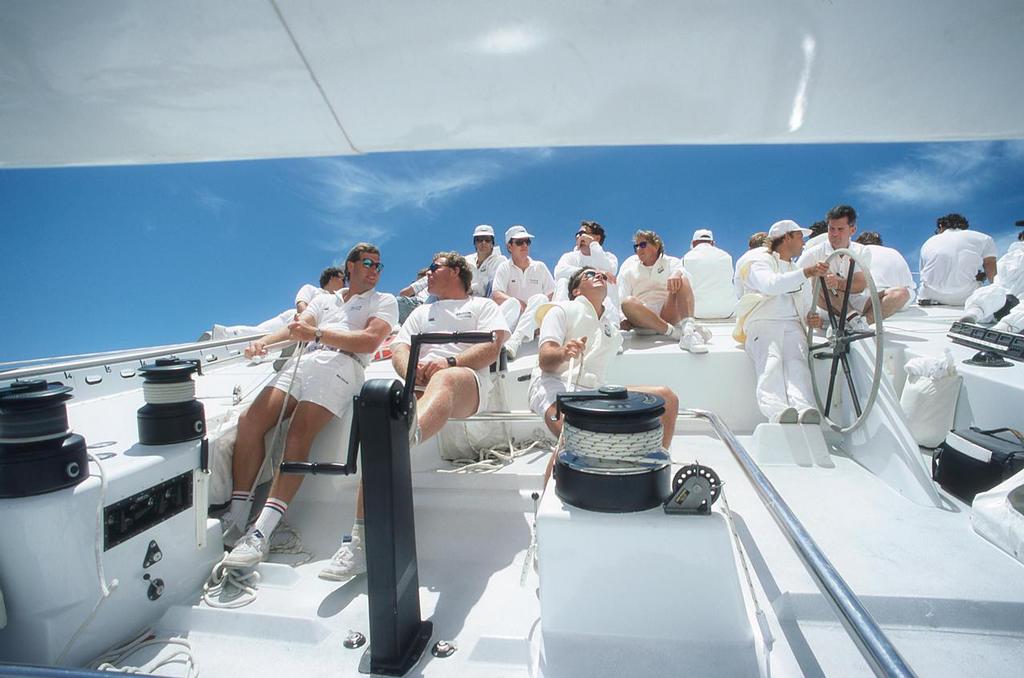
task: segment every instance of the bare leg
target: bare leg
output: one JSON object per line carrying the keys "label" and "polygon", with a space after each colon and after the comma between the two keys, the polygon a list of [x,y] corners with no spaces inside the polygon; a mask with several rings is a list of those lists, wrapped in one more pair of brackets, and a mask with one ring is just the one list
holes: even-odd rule
{"label": "bare leg", "polygon": [[[286,396],[284,392],[271,386],[263,389],[250,407],[239,417],[237,438],[232,461],[232,470],[233,488],[237,491],[248,491],[253,485],[266,453],[265,446],[265,435],[276,423]],[[285,416],[289,417],[296,407],[296,400],[289,396]]]}
{"label": "bare leg", "polygon": [[665,400],[665,413],[659,418],[662,424],[663,430],[662,446],[667,450],[670,446],[674,433],[679,405],[677,396],[672,390],[666,387],[658,386],[628,386],[630,390],[652,394],[660,397]]}
{"label": "bare leg", "polygon": [[695,302],[693,291],[691,286],[689,280],[684,277],[680,289],[676,292],[670,292],[669,297],[662,309],[660,316],[662,320],[670,324],[674,325],[678,323],[683,319],[693,317]]}
{"label": "bare leg", "polygon": [[[284,461],[306,461],[314,438],[334,416],[332,412],[321,406],[304,400],[296,408],[287,436],[284,457]],[[290,503],[302,482],[304,476],[297,474],[283,474],[276,472],[269,496]]]}
{"label": "bare leg", "polygon": [[438,433],[450,417],[466,417],[476,412],[479,400],[476,378],[472,370],[465,367],[443,369],[435,373],[428,383],[418,403],[418,423],[420,430],[420,442],[424,441]]}
{"label": "bare leg", "polygon": [[[883,319],[889,317],[904,307],[910,297],[909,291],[904,287],[882,290],[879,294]],[[870,298],[865,307],[864,315],[866,320],[869,324],[873,324],[875,320]]]}
{"label": "bare leg", "polygon": [[622,310],[627,322],[636,327],[653,330],[664,334],[668,329],[668,324],[665,320],[648,308],[636,297],[631,296],[622,301]]}

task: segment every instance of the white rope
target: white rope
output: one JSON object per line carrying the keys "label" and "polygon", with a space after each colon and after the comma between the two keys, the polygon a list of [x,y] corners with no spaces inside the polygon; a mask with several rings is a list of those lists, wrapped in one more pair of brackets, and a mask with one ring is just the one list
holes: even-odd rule
{"label": "white rope", "polygon": [[143,383],[143,390],[144,400],[149,404],[171,404],[191,401],[195,396],[195,383],[190,377],[187,381],[172,383]]}
{"label": "white rope", "polygon": [[[312,560],[313,554],[305,548],[300,534],[297,529],[282,519],[277,528],[273,531],[270,553],[281,555],[297,555],[301,557],[291,564],[295,568]],[[285,536],[275,544],[273,539]]]}
{"label": "white rope", "polygon": [[625,433],[610,433],[586,431],[565,423],[563,427],[563,432],[565,448],[582,456],[606,461],[639,463],[652,452],[660,450],[663,432],[661,425],[649,431]]}
{"label": "white rope", "polygon": [[532,442],[518,449],[511,440],[508,448],[494,447],[476,450],[476,458],[469,457],[456,459],[450,462],[457,467],[453,469],[438,469],[438,473],[455,473],[459,474],[480,473],[492,473],[512,463],[513,460],[544,444],[544,441],[537,440]]}
{"label": "white rope", "polygon": [[202,598],[205,603],[211,607],[223,609],[233,609],[243,607],[251,603],[256,599],[260,574],[256,569],[249,570],[225,567],[223,559],[214,566],[210,576],[204,584]]}
{"label": "white rope", "polygon": [[119,580],[115,578],[108,584],[106,580],[102,557],[103,553],[103,512],[107,487],[107,480],[103,466],[93,454],[87,452],[88,459],[96,465],[100,481],[99,497],[96,512],[96,527],[94,537],[94,553],[101,594],[90,613],[70,638],[54,664],[61,665],[68,653],[80,636],[94,619],[101,605],[119,585]]}
{"label": "white rope", "polygon": [[[177,663],[185,666],[184,678],[198,678],[199,674],[192,646],[186,638],[178,637],[158,638],[148,630],[137,638],[124,646],[116,648],[93,660],[88,667],[94,670],[138,674],[154,674],[160,669]],[[148,662],[137,666],[128,665],[118,666],[141,649],[158,645],[163,647],[174,646],[181,648],[164,657],[157,656]]]}

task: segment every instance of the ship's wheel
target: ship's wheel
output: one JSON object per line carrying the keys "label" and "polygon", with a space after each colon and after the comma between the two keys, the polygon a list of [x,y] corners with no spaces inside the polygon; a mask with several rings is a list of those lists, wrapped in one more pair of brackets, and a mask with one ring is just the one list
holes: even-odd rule
{"label": "ship's wheel", "polygon": [[[875,402],[882,374],[883,348],[883,328],[880,299],[874,282],[862,259],[849,249],[843,248],[834,251],[827,259],[827,263],[838,257],[848,257],[850,262],[845,291],[840,294],[823,294],[828,317],[828,331],[825,337],[815,336],[813,329],[808,328],[807,343],[812,385],[817,405],[823,417],[832,429],[841,433],[848,433],[862,425]],[[847,327],[847,317],[850,311],[850,291],[855,271],[859,267],[864,273],[875,318],[874,327],[867,331],[854,331]],[[851,369],[849,355],[855,342],[873,339],[875,344],[870,388],[865,398],[858,391]],[[857,419],[844,426],[832,412],[838,372],[841,366],[844,375],[848,394]],[[828,386],[823,400],[816,373],[815,361],[831,360]],[[820,278],[815,278],[812,289],[813,297],[816,305],[822,285]]]}

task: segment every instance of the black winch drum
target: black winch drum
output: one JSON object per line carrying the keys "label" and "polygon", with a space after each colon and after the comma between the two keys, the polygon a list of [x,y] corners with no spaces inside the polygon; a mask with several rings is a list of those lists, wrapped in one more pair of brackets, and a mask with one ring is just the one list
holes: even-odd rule
{"label": "black winch drum", "polygon": [[559,408],[563,415],[563,448],[559,453],[555,464],[556,494],[563,501],[576,507],[592,511],[620,513],[648,510],[662,505],[671,493],[671,464],[669,456],[661,449],[662,428],[659,418],[666,411],[663,398],[647,393],[631,392],[620,386],[604,386],[595,391],[580,391],[559,396]]}
{"label": "black winch drum", "polygon": [[206,432],[205,411],[202,403],[195,399],[195,386],[191,375],[199,370],[198,362],[173,358],[159,358],[153,362],[144,364],[138,371],[144,378],[143,388],[146,404],[137,411],[139,442],[145,445],[161,445],[178,443],[202,438]]}
{"label": "black winch drum", "polygon": [[59,382],[47,382],[41,378],[14,382],[0,390],[0,498],[14,498],[42,494],[74,486],[88,478],[87,446],[84,437],[69,431],[66,404],[71,397],[72,388]]}

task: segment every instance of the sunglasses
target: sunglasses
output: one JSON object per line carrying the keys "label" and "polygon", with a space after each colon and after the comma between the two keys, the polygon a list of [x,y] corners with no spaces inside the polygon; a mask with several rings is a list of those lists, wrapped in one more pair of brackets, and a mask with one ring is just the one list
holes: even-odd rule
{"label": "sunglasses", "polygon": [[581,236],[582,235],[589,235],[589,233],[585,230],[580,229],[582,230],[577,231],[575,235],[577,237]]}
{"label": "sunglasses", "polygon": [[360,262],[363,267],[367,269],[374,269],[379,273],[384,267],[384,263],[376,262],[369,258],[365,258]]}
{"label": "sunglasses", "polygon": [[582,278],[590,280],[593,279],[598,279],[603,281],[607,281],[607,275],[602,272],[591,270],[587,270],[582,274]]}
{"label": "sunglasses", "polygon": [[529,246],[532,242],[532,240],[528,238],[524,238],[522,239],[513,239],[509,241],[512,245],[517,246]]}
{"label": "sunglasses", "polygon": [[446,262],[442,263],[432,262],[428,268],[428,272],[435,273],[438,269],[446,267],[452,268],[452,265]]}
{"label": "sunglasses", "polygon": [[637,251],[641,249],[644,249],[650,245],[651,244],[645,241],[640,241],[642,242],[636,243],[633,246],[634,251]]}
{"label": "sunglasses", "polygon": [[486,242],[493,243],[495,238],[488,236],[475,236],[473,239],[474,243]]}

